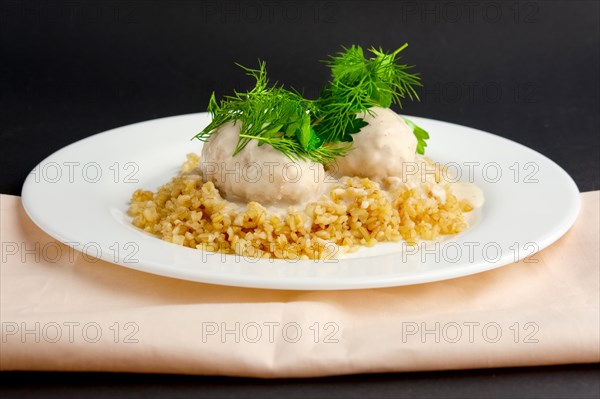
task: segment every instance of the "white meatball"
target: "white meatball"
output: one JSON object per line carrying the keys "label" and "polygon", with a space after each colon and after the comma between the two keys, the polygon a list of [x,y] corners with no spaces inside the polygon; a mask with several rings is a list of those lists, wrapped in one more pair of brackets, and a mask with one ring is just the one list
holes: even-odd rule
{"label": "white meatball", "polygon": [[258,147],[258,140],[251,140],[234,158],[233,154],[237,144],[240,131],[240,123],[229,122],[221,126],[209,139],[204,145],[201,154],[201,167],[205,181],[212,181],[224,197],[230,200],[240,200],[246,202],[255,201],[264,205],[277,204],[291,205],[316,200],[323,193],[325,175],[323,165],[317,163],[304,161],[292,161],[282,153],[267,144]]}
{"label": "white meatball", "polygon": [[342,176],[356,176],[372,178],[397,177],[402,177],[403,163],[411,163],[415,161],[415,155],[417,144],[417,140],[411,129],[401,117],[389,108],[374,107],[370,109],[372,114],[362,113],[357,115],[369,124],[362,128],[358,133],[354,134],[352,148],[346,156],[338,158],[336,174]]}

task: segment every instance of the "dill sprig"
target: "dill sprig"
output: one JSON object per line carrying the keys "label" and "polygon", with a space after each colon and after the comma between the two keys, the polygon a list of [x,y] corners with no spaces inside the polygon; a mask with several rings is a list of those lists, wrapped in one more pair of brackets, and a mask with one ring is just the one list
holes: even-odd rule
{"label": "dill sprig", "polygon": [[[361,47],[353,45],[327,60],[326,64],[331,70],[331,79],[317,100],[308,100],[296,91],[288,90],[277,84],[270,85],[267,77],[266,63],[259,60],[259,69],[253,69],[237,64],[256,80],[255,87],[246,92],[236,92],[218,102],[213,91],[208,109],[212,116],[212,122],[194,137],[206,141],[221,126],[227,122],[240,123],[240,136],[233,155],[237,154],[252,140],[257,140],[259,146],[268,144],[293,160],[309,160],[321,163],[330,163],[340,156],[344,156],[351,147],[352,135],[368,124],[356,115],[365,112],[370,112],[369,108],[376,106],[386,108],[395,103],[402,108],[402,101],[419,99],[414,87],[421,86],[419,74],[407,72],[412,66],[397,63],[400,54],[408,45],[404,45],[390,54],[372,47],[368,50],[372,57],[366,58]],[[405,118],[418,140],[417,152],[423,154],[429,134]]]}
{"label": "dill sprig", "polygon": [[369,112],[369,108],[376,106],[387,108],[394,104],[402,107],[402,101],[407,98],[411,100],[419,98],[414,87],[421,86],[419,74],[407,72],[413,67],[405,64],[398,64],[399,55],[409,44],[405,44],[390,54],[380,49],[372,47],[368,50],[372,56],[368,59],[360,46],[353,45],[325,61],[326,65],[331,69],[331,80],[325,88],[317,101],[317,117],[318,123],[315,129],[319,137],[325,142],[352,141],[352,134],[356,133],[367,124],[356,115],[362,112]]}
{"label": "dill sprig", "polygon": [[266,70],[266,63],[259,61],[259,69],[253,69],[238,65],[245,70],[247,74],[256,80],[254,88],[246,92],[239,92],[235,91],[233,95],[225,97],[218,103],[213,92],[211,96],[208,109],[212,116],[212,122],[194,137],[205,141],[221,126],[227,122],[240,123],[240,132],[239,139],[233,155],[238,153],[247,145],[250,140],[257,140],[259,146],[268,144],[288,157],[293,160],[309,160],[321,163],[330,162],[339,156],[344,155],[348,148],[344,147],[333,147],[325,144],[319,139],[311,125],[311,117],[314,112],[314,102],[304,98],[297,92],[285,89],[277,84],[269,85]]}

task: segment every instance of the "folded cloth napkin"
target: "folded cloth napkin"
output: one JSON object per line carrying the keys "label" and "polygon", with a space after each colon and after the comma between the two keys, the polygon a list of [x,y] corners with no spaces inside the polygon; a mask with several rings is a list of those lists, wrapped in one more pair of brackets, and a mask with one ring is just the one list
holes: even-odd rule
{"label": "folded cloth napkin", "polygon": [[582,210],[576,225],[559,241],[526,261],[464,278],[411,286],[355,291],[282,291],[236,288],[182,281],[139,272],[94,259],[60,244],[37,228],[26,216],[19,197],[0,195],[0,240],[2,244],[0,278],[1,321],[0,370],[105,371],[198,374],[264,377],[302,377],[357,373],[411,371],[598,362],[600,357],[599,191],[582,194]]}

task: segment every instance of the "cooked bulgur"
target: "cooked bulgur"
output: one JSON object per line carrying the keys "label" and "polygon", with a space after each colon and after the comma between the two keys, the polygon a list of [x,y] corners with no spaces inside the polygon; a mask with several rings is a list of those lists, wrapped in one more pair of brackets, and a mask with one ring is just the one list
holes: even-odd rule
{"label": "cooked bulgur", "polygon": [[254,201],[241,208],[222,198],[212,182],[203,183],[198,165],[199,157],[194,154],[189,154],[181,173],[155,192],[138,190],[133,193],[129,210],[134,225],[169,242],[197,249],[237,254],[249,257],[258,257],[292,259],[324,259],[337,256],[342,253],[355,250],[360,246],[373,246],[378,242],[403,240],[415,243],[418,239],[433,240],[441,234],[453,234],[463,231],[467,226],[463,213],[473,209],[467,201],[457,199],[444,179],[441,167],[427,159],[422,158],[434,171],[421,180],[413,178],[411,184],[396,179],[385,179],[380,183],[366,178],[344,177],[333,183],[319,201],[309,203],[304,210],[290,209],[285,216],[276,215]]}

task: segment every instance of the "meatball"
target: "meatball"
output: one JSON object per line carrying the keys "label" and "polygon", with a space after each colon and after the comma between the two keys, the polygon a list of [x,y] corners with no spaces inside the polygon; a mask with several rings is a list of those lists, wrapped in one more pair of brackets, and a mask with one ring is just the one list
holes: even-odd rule
{"label": "meatball", "polygon": [[414,162],[417,142],[412,130],[400,116],[388,108],[374,107],[370,109],[371,113],[362,113],[357,115],[369,124],[362,128],[358,133],[354,134],[352,148],[346,156],[337,159],[337,168],[333,167],[335,174],[342,176],[356,176],[372,178],[403,177],[403,164]]}
{"label": "meatball", "polygon": [[235,123],[229,122],[219,127],[216,131],[203,146],[201,157],[201,166],[204,181],[212,181],[223,196],[229,200],[240,200],[246,202],[255,201],[264,205],[279,204],[288,205],[299,204],[315,200],[322,194],[324,187],[325,172],[322,164],[306,161],[292,161],[282,153],[266,143],[260,146],[258,140],[250,140],[246,146],[237,154],[233,156],[240,133],[240,122]]}

